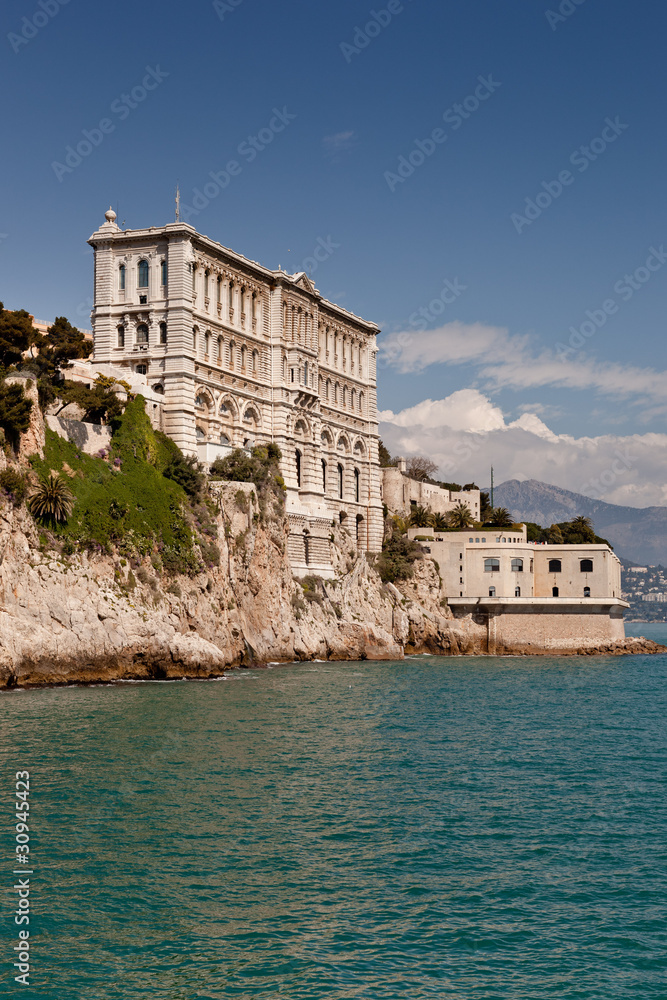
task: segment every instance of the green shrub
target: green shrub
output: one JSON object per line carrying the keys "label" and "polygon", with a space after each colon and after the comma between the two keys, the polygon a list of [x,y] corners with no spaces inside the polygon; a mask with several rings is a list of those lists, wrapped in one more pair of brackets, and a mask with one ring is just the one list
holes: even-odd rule
{"label": "green shrub", "polygon": [[320,577],[313,575],[305,576],[301,581],[301,586],[305,597],[307,601],[317,603],[321,605],[323,603],[324,595],[322,580]]}
{"label": "green shrub", "polygon": [[270,490],[281,497],[284,495],[284,482],[279,472],[280,449],[271,442],[268,446],[255,446],[249,454],[241,449],[236,449],[226,457],[214,461],[210,468],[211,478],[236,482],[253,482],[260,493],[264,494]]}
{"label": "green shrub", "polygon": [[418,559],[423,558],[423,552],[419,544],[408,539],[395,529],[390,536],[384,540],[382,551],[378,556],[376,562],[376,567],[383,582],[391,582],[412,577],[414,571],[413,564]]}
{"label": "green shrub", "polygon": [[4,432],[7,442],[14,447],[18,445],[20,434],[29,428],[32,405],[32,400],[25,397],[23,388],[19,383],[7,384],[3,380],[0,384],[0,427]]}
{"label": "green shrub", "polygon": [[19,507],[25,499],[29,488],[26,478],[14,468],[10,466],[0,473],[0,486],[5,492],[14,506]]}

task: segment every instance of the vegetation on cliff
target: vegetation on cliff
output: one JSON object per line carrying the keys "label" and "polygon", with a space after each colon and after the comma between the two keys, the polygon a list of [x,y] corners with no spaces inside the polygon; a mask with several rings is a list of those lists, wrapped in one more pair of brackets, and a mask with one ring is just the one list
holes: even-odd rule
{"label": "vegetation on cliff", "polygon": [[53,473],[65,481],[75,500],[68,521],[52,525],[53,537],[71,551],[80,546],[108,552],[115,548],[123,555],[155,556],[166,571],[193,573],[220,560],[215,540],[218,532],[213,523],[214,507],[203,492],[203,476],[188,462],[174,443],[163,434],[154,431],[146,414],[144,399],[140,396],[128,403],[123,415],[115,420],[110,449],[103,449],[96,458],[84,454],[73,444],[47,429],[44,458],[33,457],[31,461],[35,471],[44,483]]}

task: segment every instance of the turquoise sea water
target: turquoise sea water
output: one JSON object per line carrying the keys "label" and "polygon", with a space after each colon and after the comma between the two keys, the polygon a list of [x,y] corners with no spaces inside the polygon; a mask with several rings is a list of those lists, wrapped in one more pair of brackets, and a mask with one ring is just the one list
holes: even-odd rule
{"label": "turquoise sea water", "polygon": [[[667,997],[665,916],[667,656],[601,658],[413,658],[400,663],[312,663],[238,672],[224,681],[132,684],[13,693],[0,696],[3,801],[0,995],[79,1000],[191,1000],[234,997],[323,1000],[404,998],[642,1000]],[[13,983],[13,772],[31,772],[31,986]],[[667,639],[667,626],[636,625],[629,630]]]}

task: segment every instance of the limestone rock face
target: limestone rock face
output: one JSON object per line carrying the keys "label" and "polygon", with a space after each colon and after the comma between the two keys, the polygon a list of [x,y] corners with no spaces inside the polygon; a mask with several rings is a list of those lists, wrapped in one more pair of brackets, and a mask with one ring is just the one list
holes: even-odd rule
{"label": "limestone rock face", "polygon": [[[54,684],[125,678],[198,677],[217,676],[227,668],[265,662],[322,659],[394,659],[403,657],[405,649],[438,652],[461,651],[460,627],[433,597],[434,612],[418,605],[411,593],[382,583],[363,555],[356,556],[351,540],[342,533],[334,555],[341,568],[335,580],[311,580],[306,590],[293,578],[286,555],[288,526],[282,514],[261,514],[255,489],[242,484],[222,484],[218,490],[218,541],[221,563],[196,577],[156,577],[149,560],[132,568],[116,557],[83,553],[68,557],[40,548],[38,533],[27,510],[4,504],[0,509],[0,686]],[[433,564],[425,561],[418,566],[418,592],[426,597],[429,585],[439,594],[439,581]]]}
{"label": "limestone rock face", "polygon": [[[415,562],[413,578],[396,584],[385,584],[342,525],[332,525],[332,562],[337,576],[331,580],[308,578],[301,583],[293,578],[287,554],[288,522],[279,505],[263,511],[252,484],[220,483],[211,489],[218,508],[217,528],[220,563],[194,577],[157,575],[149,559],[128,561],[118,555],[93,555],[85,551],[69,557],[46,547],[26,507],[15,508],[0,497],[0,687],[31,686],[117,680],[220,676],[227,668],[279,661],[321,659],[354,660],[400,659],[405,653],[480,654],[487,651],[487,628],[472,618],[455,619],[449,610],[436,563],[425,558]],[[34,401],[31,426],[21,440],[19,460],[44,449],[44,425],[37,402],[36,383],[22,378],[25,391]],[[588,653],[654,652],[661,648],[646,640],[628,639],[621,642],[573,650]],[[0,470],[7,464],[0,449]]]}

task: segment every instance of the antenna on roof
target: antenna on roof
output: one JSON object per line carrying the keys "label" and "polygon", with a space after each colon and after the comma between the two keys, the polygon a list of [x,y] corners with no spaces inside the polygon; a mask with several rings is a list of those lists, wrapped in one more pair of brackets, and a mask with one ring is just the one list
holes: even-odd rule
{"label": "antenna on roof", "polygon": [[177,183],[175,197],[175,221],[180,223],[180,190],[178,182]]}

